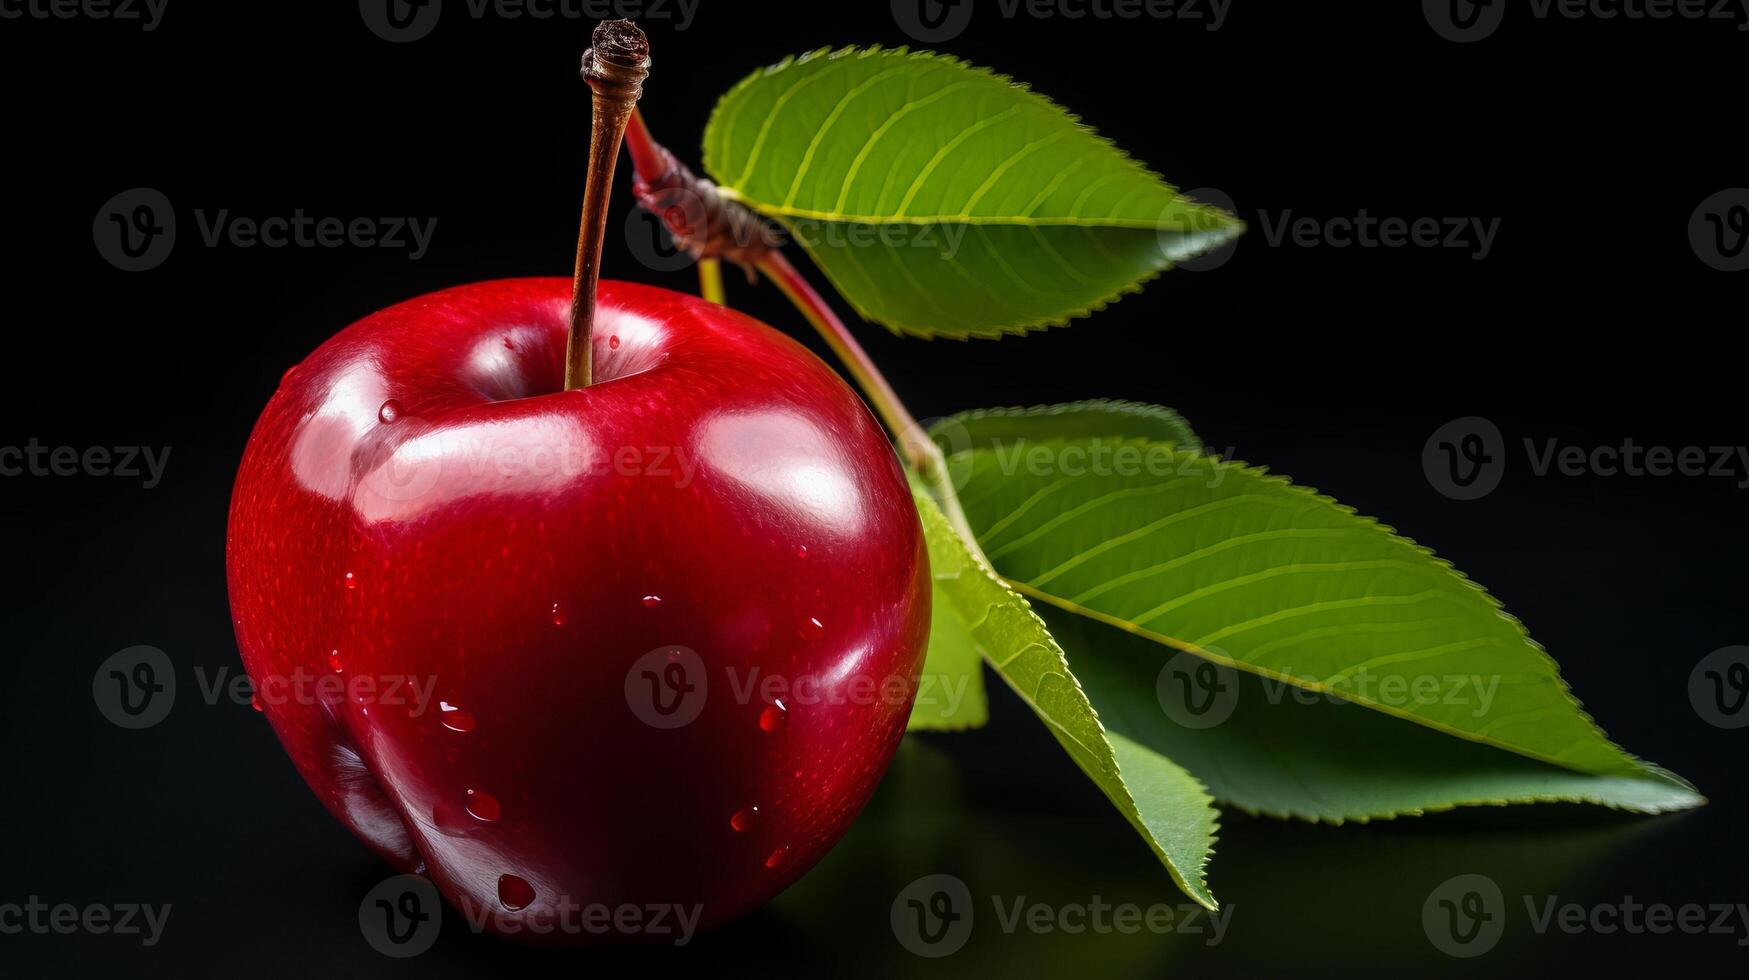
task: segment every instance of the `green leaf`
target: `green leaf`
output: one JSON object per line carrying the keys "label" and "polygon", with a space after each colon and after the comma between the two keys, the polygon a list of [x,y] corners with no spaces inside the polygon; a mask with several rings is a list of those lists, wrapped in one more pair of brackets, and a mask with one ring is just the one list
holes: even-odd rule
{"label": "green leaf", "polygon": [[[1572,698],[1550,658],[1487,593],[1426,550],[1323,496],[1262,471],[1138,440],[1056,439],[1041,443],[1061,459],[1084,458],[1092,448],[1138,450],[1144,465],[1072,473],[1006,465],[995,450],[974,451],[950,468],[964,477],[961,505],[987,556],[1012,585],[1027,595],[1170,647],[1308,690],[1332,693],[1392,716],[1581,773],[1665,778],[1609,741]],[[1447,678],[1474,677],[1493,690],[1487,705],[1438,693]]]}
{"label": "green leaf", "polygon": [[924,528],[936,584],[935,596],[952,604],[969,628],[971,637],[990,664],[1041,719],[1072,758],[1146,840],[1184,892],[1211,909],[1217,906],[1206,884],[1205,868],[1215,837],[1217,815],[1203,786],[1180,766],[1128,739],[1109,737],[1066,662],[1063,652],[1027,601],[1004,585],[965,545],[927,492],[917,488],[914,493]]}
{"label": "green leaf", "polygon": [[954,604],[937,582],[933,590],[932,619],[928,650],[916,701],[908,723],[908,731],[931,730],[961,730],[981,727],[987,722],[988,712],[982,673],[982,661],[970,629]]}
{"label": "green leaf", "polygon": [[[1222,802],[1253,814],[1342,823],[1449,809],[1458,806],[1542,802],[1587,803],[1652,814],[1702,803],[1693,789],[1668,774],[1592,775],[1554,766],[1241,671],[1225,670],[1219,676],[1220,694],[1182,687],[1190,681],[1173,661],[1194,655],[1163,656],[1160,646],[1146,638],[1047,606],[1040,611],[1109,731],[1182,764]],[[1185,696],[1198,698],[1211,707],[1201,719],[1189,712]]]}
{"label": "green leaf", "polygon": [[752,74],[720,100],[705,131],[705,168],[728,195],[784,223],[863,317],[920,336],[989,337],[1062,323],[1100,308],[1173,264],[1220,246],[1241,232],[1243,225],[1229,215],[1188,199],[1058,106],[1007,78],[927,51],[848,49],[813,52]]}

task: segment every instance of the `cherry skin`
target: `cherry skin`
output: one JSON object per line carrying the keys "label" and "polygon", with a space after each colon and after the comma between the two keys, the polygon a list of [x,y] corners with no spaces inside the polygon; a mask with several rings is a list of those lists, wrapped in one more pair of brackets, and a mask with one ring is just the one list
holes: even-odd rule
{"label": "cherry skin", "polygon": [[930,623],[929,568],[918,519],[890,444],[856,393],[800,344],[741,314],[679,293],[603,281],[592,342],[594,385],[562,391],[571,282],[532,278],[463,286],[404,302],[347,327],[289,373],[253,430],[234,489],[226,551],[238,645],[266,715],[297,768],[328,809],[397,870],[428,874],[448,901],[488,931],[551,944],[619,938],[672,941],[673,935],[628,935],[577,910],[678,908],[710,927],[766,902],[813,865],[849,827],[890,762],[910,711]]}

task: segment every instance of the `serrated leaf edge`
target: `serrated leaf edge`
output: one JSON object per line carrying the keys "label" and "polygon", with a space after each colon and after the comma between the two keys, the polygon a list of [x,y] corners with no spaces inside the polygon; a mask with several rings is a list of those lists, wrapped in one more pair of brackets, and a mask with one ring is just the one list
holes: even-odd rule
{"label": "serrated leaf edge", "polygon": [[[1122,790],[1129,806],[1138,816],[1134,819],[1120,808],[1120,814],[1136,828],[1181,890],[1200,905],[1215,912],[1220,907],[1207,883],[1207,865],[1214,852],[1220,826],[1218,809],[1214,807],[1215,799],[1204,782],[1176,762],[1171,763],[1184,772],[1197,788],[1203,803],[1213,811],[1209,844],[1194,871],[1195,885],[1186,878],[1187,870],[1178,868],[1144,825],[1137,826],[1141,809],[1122,773],[1122,769],[1110,744],[1109,735],[1095,707],[1070,667],[1061,646],[1025,596],[1019,593],[993,569],[978,549],[968,547],[953,530],[925,490],[916,494],[937,509],[939,520],[961,549],[964,558],[992,583],[1013,595],[1020,602],[1020,607],[1048,640],[1062,669],[1060,673],[1086,706],[1106,746],[1112,769],[1111,776]],[[1020,689],[994,661],[980,643],[980,651],[1003,682],[1021,698],[1041,721],[1062,737],[1078,741],[1057,723],[1042,712],[1031,694]]]}
{"label": "serrated leaf edge", "polygon": [[[1186,641],[1138,626],[1123,619],[1083,607],[1020,582],[1002,579],[1012,590],[1064,610],[1176,649],[1246,672],[1276,680],[1307,690],[1337,697],[1434,730],[1571,771],[1592,775],[1648,775],[1666,778],[1699,796],[1692,784],[1666,769],[1638,758],[1613,741],[1591,715],[1587,713],[1559,670],[1559,664],[1517,618],[1505,610],[1502,602],[1444,558],[1386,524],[1288,477],[1240,461],[1201,456],[1212,465],[1234,467],[1263,481],[1278,484],[1291,492],[1317,499],[1366,524],[1379,528],[1456,577],[1460,582],[1479,592],[1492,610],[1511,625],[1535,654],[1547,665],[1560,694],[1587,725],[1628,765],[1620,772],[1587,772],[1555,759],[1519,749],[1477,735],[1438,724],[1390,706],[1329,689],[1318,682],[1261,668],[1234,658],[1218,655]],[[1125,441],[1171,448],[1171,444],[1139,438]]]}
{"label": "serrated leaf edge", "polygon": [[1159,222],[1075,220],[1071,219],[1027,220],[1018,217],[992,219],[966,215],[910,216],[897,217],[842,214],[786,207],[745,197],[723,176],[710,138],[724,105],[757,80],[815,60],[891,58],[941,63],[973,73],[1010,87],[1037,100],[1061,114],[1074,130],[1109,148],[1125,164],[1192,204],[1192,210],[1208,214],[1230,227],[1234,236],[1243,232],[1244,222],[1218,208],[1183,197],[1178,187],[1093,128],[1078,115],[1014,77],[942,52],[897,47],[847,45],[839,48],[822,47],[754,71],[730,88],[719,100],[706,124],[703,163],[725,196],[769,215],[856,224],[1005,224],[1043,226],[1131,228],[1137,230],[1196,230]]}

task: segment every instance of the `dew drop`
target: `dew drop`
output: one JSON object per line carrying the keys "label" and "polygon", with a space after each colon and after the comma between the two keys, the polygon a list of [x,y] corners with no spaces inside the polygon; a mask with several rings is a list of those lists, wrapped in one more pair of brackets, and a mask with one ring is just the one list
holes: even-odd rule
{"label": "dew drop", "polygon": [[608,343],[610,350],[615,350],[619,349],[621,343],[620,338],[616,335],[610,335]]}
{"label": "dew drop", "polygon": [[789,850],[789,846],[779,846],[770,853],[763,863],[766,868],[775,868],[784,862],[788,854]]}
{"label": "dew drop", "polygon": [[327,659],[328,666],[333,671],[339,674],[343,669],[343,662],[338,649],[332,651]]}
{"label": "dew drop", "polygon": [[286,369],[282,376],[279,383],[283,386],[291,381],[295,376],[298,369],[297,364]]}
{"label": "dew drop", "polygon": [[503,906],[510,911],[518,911],[532,904],[537,896],[531,884],[521,877],[513,874],[503,874],[498,881],[498,895]]}
{"label": "dew drop", "polygon": [[811,617],[801,622],[798,628],[799,635],[804,639],[811,640],[818,639],[824,634],[825,628],[822,622],[816,617]]}
{"label": "dew drop", "polygon": [[495,798],[485,792],[472,789],[468,789],[466,793],[467,799],[465,806],[470,815],[483,822],[495,822],[501,817],[501,806]]}
{"label": "dew drop", "polygon": [[264,712],[264,707],[258,695],[251,695],[250,702],[251,707],[257,712]]}
{"label": "dew drop", "polygon": [[769,733],[777,732],[786,727],[788,719],[787,710],[780,699],[762,709],[758,719],[760,729]]}
{"label": "dew drop", "polygon": [[731,818],[730,823],[733,830],[737,832],[745,832],[752,828],[758,816],[759,811],[757,805],[737,811]]}
{"label": "dew drop", "polygon": [[808,556],[808,548],[804,545],[799,545],[796,550],[796,557],[804,559]]}
{"label": "dew drop", "polygon": [[450,702],[440,700],[440,723],[449,730],[460,733],[468,733],[474,731],[476,724],[474,717],[468,711]]}
{"label": "dew drop", "polygon": [[568,615],[562,604],[556,602],[551,605],[550,615],[551,621],[554,626],[563,626],[567,621]]}
{"label": "dew drop", "polygon": [[643,605],[647,608],[654,608],[659,606],[663,600],[659,595],[645,595],[641,600]]}
{"label": "dew drop", "polygon": [[503,345],[506,349],[514,351],[516,348],[512,339],[508,336],[503,338]]}
{"label": "dew drop", "polygon": [[350,589],[356,589],[357,585],[357,580],[353,572],[349,571],[344,574],[343,579],[345,588]]}
{"label": "dew drop", "polygon": [[391,399],[384,402],[381,406],[378,414],[380,421],[386,424],[394,423],[400,417],[401,407],[397,401]]}

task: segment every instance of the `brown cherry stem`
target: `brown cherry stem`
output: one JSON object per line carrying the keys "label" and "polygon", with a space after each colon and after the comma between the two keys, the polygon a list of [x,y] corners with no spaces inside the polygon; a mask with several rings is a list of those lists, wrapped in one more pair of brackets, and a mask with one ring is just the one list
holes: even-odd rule
{"label": "brown cherry stem", "polygon": [[648,39],[629,19],[600,22],[592,33],[592,47],[583,54],[581,76],[592,88],[592,125],[583,209],[580,223],[574,275],[571,319],[567,349],[565,387],[568,391],[586,387],[592,382],[592,335],[604,235],[614,173],[619,150],[649,71]]}

